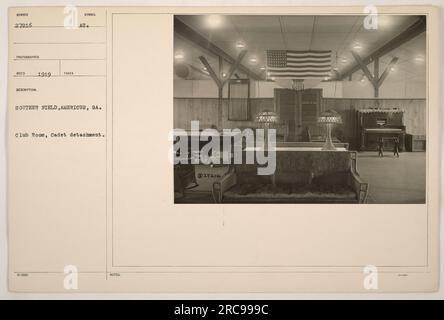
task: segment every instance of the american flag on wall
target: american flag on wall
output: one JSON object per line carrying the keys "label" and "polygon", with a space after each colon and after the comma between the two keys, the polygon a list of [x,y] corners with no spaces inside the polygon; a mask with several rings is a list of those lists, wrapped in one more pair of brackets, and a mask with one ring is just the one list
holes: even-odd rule
{"label": "american flag on wall", "polygon": [[330,76],[331,68],[331,51],[313,51],[315,50],[305,51],[279,50],[267,50],[267,74],[269,78],[292,79],[324,78]]}

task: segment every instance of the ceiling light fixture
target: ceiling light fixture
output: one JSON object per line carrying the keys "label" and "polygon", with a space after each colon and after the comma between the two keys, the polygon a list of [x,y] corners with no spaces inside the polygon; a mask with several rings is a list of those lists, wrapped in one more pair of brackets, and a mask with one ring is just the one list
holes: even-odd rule
{"label": "ceiling light fixture", "polygon": [[257,62],[257,58],[253,57],[251,58],[250,59],[250,63],[252,64],[256,64]]}
{"label": "ceiling light fixture", "polygon": [[266,70],[266,68],[267,67],[263,66],[261,67],[260,68],[261,72],[262,71]]}
{"label": "ceiling light fixture", "polygon": [[353,49],[357,51],[361,50],[362,48],[361,44],[357,42],[353,45]]}
{"label": "ceiling light fixture", "polygon": [[236,48],[241,49],[245,48],[245,44],[241,41],[237,41],[239,42],[236,42]]}
{"label": "ceiling light fixture", "polygon": [[348,59],[346,58],[342,58],[341,61],[343,63],[347,63],[348,61]]}
{"label": "ceiling light fixture", "polygon": [[174,56],[175,59],[178,60],[182,60],[186,57],[185,56],[182,52],[176,52],[176,54]]}
{"label": "ceiling light fixture", "polygon": [[422,55],[419,55],[415,57],[415,61],[418,62],[424,62],[425,59],[424,58]]}
{"label": "ceiling light fixture", "polygon": [[210,28],[216,28],[220,26],[222,22],[222,19],[220,15],[210,15],[208,16],[207,17],[207,23]]}

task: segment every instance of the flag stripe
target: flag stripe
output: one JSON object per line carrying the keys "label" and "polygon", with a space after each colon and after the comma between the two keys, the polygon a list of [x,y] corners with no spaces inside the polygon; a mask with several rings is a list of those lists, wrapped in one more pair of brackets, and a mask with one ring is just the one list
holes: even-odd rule
{"label": "flag stripe", "polygon": [[[289,66],[288,65],[287,69],[295,69],[295,70],[307,68],[320,69],[331,69],[329,64],[322,65],[308,64],[297,64],[299,65]],[[268,68],[268,70],[282,70],[282,68]]]}
{"label": "flag stripe", "polygon": [[296,78],[324,78],[325,76],[318,75],[306,74],[302,75],[296,74],[288,74],[290,75],[280,76],[273,76],[273,78],[289,79]]}
{"label": "flag stripe", "polygon": [[290,63],[298,64],[301,63],[314,63],[318,64],[321,63],[328,64],[326,63],[331,64],[331,60],[329,59],[318,60],[316,59],[291,59],[287,58],[287,64]]}
{"label": "flag stripe", "polygon": [[[302,51],[292,50],[288,50],[285,52],[292,54],[326,54],[330,54],[331,52],[331,50],[308,50]],[[274,50],[276,51],[281,51],[279,50]],[[274,51],[273,50],[269,50],[272,51]]]}
{"label": "flag stripe", "polygon": [[[307,67],[312,66],[315,68],[331,68],[331,65],[327,63],[317,64],[313,63],[309,62],[311,63],[300,63],[296,64],[292,63],[291,64],[287,64],[286,68],[290,68]],[[277,67],[273,67],[271,68],[275,68]],[[278,66],[277,68],[279,68]]]}
{"label": "flag stripe", "polygon": [[290,73],[288,72],[295,73],[313,72],[316,73],[329,73],[330,71],[330,69],[321,69],[303,68],[305,69],[283,70],[268,70],[269,73]]}
{"label": "flag stripe", "polygon": [[268,76],[278,78],[286,78],[290,79],[295,78],[320,78],[329,76],[331,71],[331,51],[298,51],[276,50],[269,50],[267,53],[267,72]]}
{"label": "flag stripe", "polygon": [[317,75],[308,74],[304,75],[296,74],[289,74],[291,75],[279,76],[273,76],[273,78],[280,79],[299,79],[316,78],[325,78],[325,76]]}
{"label": "flag stripe", "polygon": [[[331,63],[327,63],[323,62],[324,63],[308,62],[303,62],[297,63],[289,62],[291,63],[287,63],[287,66],[293,67],[296,66],[303,65],[301,66],[308,65],[313,65],[321,67],[331,66]],[[270,67],[272,67],[271,65]]]}
{"label": "flag stripe", "polygon": [[287,58],[298,59],[310,58],[319,59],[330,59],[331,57],[331,55],[329,54],[316,55],[308,54],[300,55],[296,55],[288,54],[287,52]]}
{"label": "flag stripe", "polygon": [[270,75],[274,75],[276,76],[280,75],[297,74],[303,75],[304,74],[310,74],[323,75],[327,75],[330,73],[328,72],[317,72],[309,71],[297,72],[287,71],[285,72],[273,72],[275,73],[270,72]]}

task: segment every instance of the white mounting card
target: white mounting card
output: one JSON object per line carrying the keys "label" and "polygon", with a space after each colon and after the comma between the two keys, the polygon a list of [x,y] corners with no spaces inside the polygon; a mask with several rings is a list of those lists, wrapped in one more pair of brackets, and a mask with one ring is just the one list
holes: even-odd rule
{"label": "white mounting card", "polygon": [[[399,72],[411,57],[424,68],[422,97],[384,98],[394,92],[386,86],[393,74],[383,73],[401,42],[406,45],[413,40],[391,34],[382,40],[361,25],[347,24],[350,17],[364,20],[367,14],[362,7],[17,7],[9,9],[8,128],[8,196],[9,290],[19,292],[393,292],[436,291],[438,286],[438,210],[439,144],[438,97],[439,34],[436,8],[423,6],[377,7],[381,28],[403,28],[418,37],[419,32],[408,28],[414,17],[422,17],[426,27],[421,33],[425,50],[422,56],[404,54],[390,71]],[[195,165],[196,178],[213,178],[200,197],[212,199],[214,203],[182,203],[187,192],[175,189],[175,167],[171,161],[172,129],[182,129],[186,133],[189,127],[178,128],[176,124],[195,119],[203,126],[241,128],[258,126],[258,118],[236,120],[266,105],[275,106],[274,89],[295,91],[273,77],[267,78],[264,43],[272,50],[298,50],[303,47],[315,57],[321,46],[342,47],[352,42],[359,55],[355,62],[350,50],[344,50],[343,61],[335,48],[331,64],[333,77],[304,83],[312,88],[323,88],[322,110],[339,108],[342,102],[367,110],[377,108],[403,110],[405,134],[424,142],[425,152],[401,152],[399,160],[391,157],[392,149],[386,152],[384,160],[373,156],[363,161],[364,151],[357,151],[357,171],[368,185],[370,198],[364,203],[327,203],[320,201],[280,201],[279,181],[284,178],[277,174],[270,181],[270,203],[237,203],[227,201],[213,184],[225,171],[212,165],[209,174],[205,165]],[[409,203],[409,187],[402,192],[408,201],[393,203],[370,202],[378,190],[364,174],[365,163],[391,161],[388,168],[398,166],[412,157],[422,157],[424,201]],[[378,86],[377,75],[365,72],[363,64],[373,71],[375,60],[368,48],[380,48],[392,39],[392,48],[379,57],[379,97],[367,90],[359,97],[345,97],[346,86]],[[318,144],[304,145],[297,141],[276,151],[296,158],[308,153],[323,156]],[[249,109],[235,109],[229,97],[244,92],[240,85],[248,78]],[[360,133],[343,129],[343,136],[354,133],[357,138],[339,147],[334,155],[351,154]],[[340,113],[343,127],[357,125],[357,113]],[[394,86],[408,96],[418,81],[406,80],[408,87]],[[323,43],[316,42],[311,32],[330,33]],[[356,64],[357,68],[348,79],[334,79]],[[400,17],[399,24],[383,24],[383,16]],[[285,41],[272,36],[276,27],[289,36]],[[210,29],[225,21],[231,25],[212,34]],[[236,53],[243,49],[248,51],[241,62],[236,61]],[[186,60],[185,75],[178,70],[178,60]],[[421,125],[422,120],[424,135],[408,131]],[[391,117],[377,120],[383,127],[397,112],[390,112]],[[348,33],[364,35],[365,40],[347,38]],[[252,22],[236,29],[242,16]],[[175,25],[180,22],[189,27],[176,32]],[[374,174],[390,174],[376,165]],[[422,110],[417,113],[409,112],[411,104]],[[288,48],[280,47],[275,41],[284,41]],[[225,68],[214,71],[220,60]],[[405,170],[405,179],[416,172]],[[311,170],[310,184],[317,173]],[[381,193],[397,192],[388,188]]]}

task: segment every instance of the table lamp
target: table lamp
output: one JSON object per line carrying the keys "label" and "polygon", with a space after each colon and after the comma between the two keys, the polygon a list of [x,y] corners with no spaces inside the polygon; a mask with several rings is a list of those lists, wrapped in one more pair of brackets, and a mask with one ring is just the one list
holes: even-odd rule
{"label": "table lamp", "polygon": [[279,117],[276,112],[268,110],[265,110],[258,113],[255,119],[255,122],[258,123],[264,127],[264,133],[265,137],[264,142],[264,149],[266,150],[268,147],[268,130],[272,124],[278,124],[280,120],[279,121]]}
{"label": "table lamp", "polygon": [[336,124],[342,124],[342,119],[339,113],[334,110],[327,110],[322,113],[318,118],[317,122],[319,123],[317,124],[325,125],[327,129],[327,134],[325,143],[323,147],[322,146],[322,150],[328,150],[332,151],[336,150],[336,149],[332,141],[331,134],[332,127]]}

